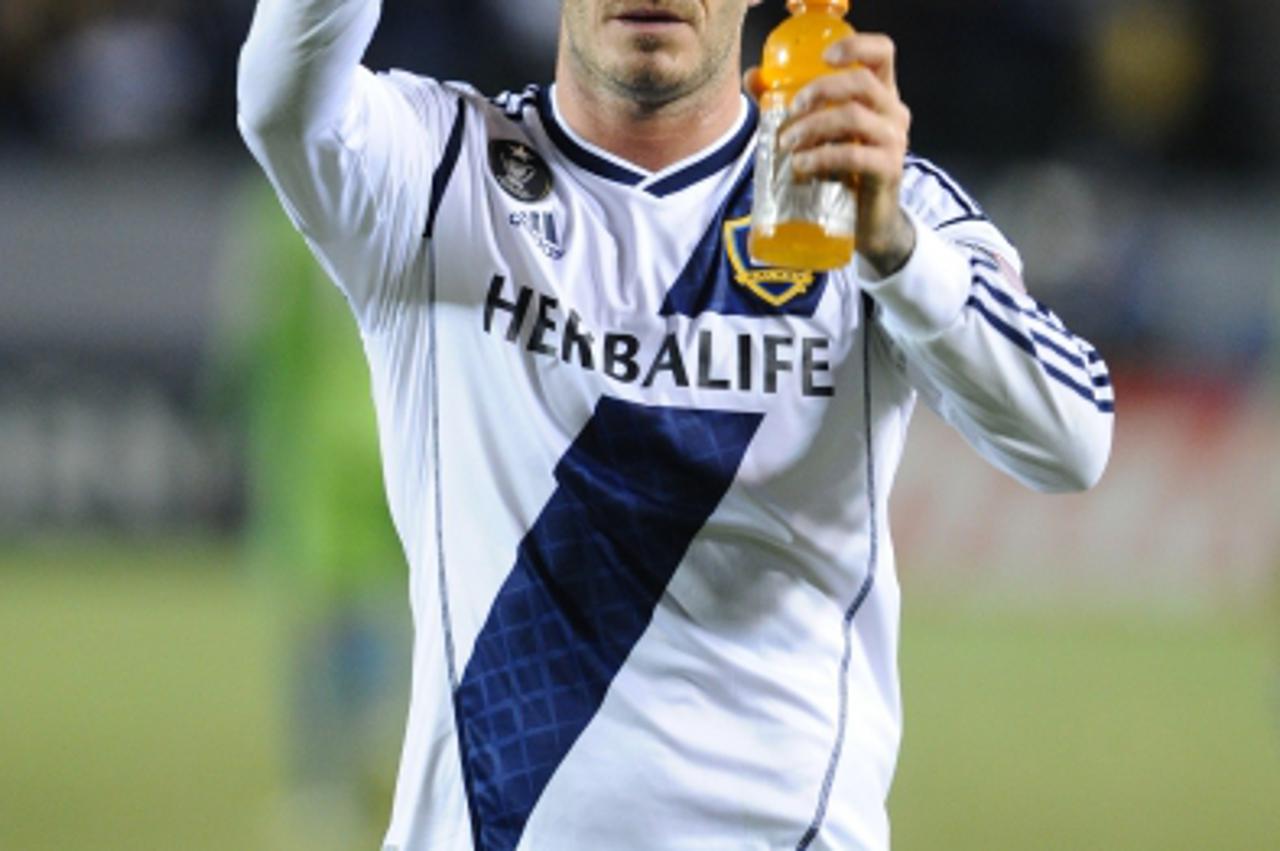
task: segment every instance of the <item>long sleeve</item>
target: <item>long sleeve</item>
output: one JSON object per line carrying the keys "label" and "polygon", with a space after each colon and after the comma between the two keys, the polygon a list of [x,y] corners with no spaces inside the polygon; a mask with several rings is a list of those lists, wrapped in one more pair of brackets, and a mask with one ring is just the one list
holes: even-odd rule
{"label": "long sleeve", "polygon": [[429,202],[433,168],[440,158],[450,126],[460,108],[458,96],[435,82],[404,74],[376,75],[359,65],[379,20],[379,0],[261,0],[241,56],[238,85],[238,122],[245,141],[275,187],[291,219],[348,298],[364,327],[375,321],[380,301],[397,283],[416,254]]}
{"label": "long sleeve", "polygon": [[241,126],[262,134],[275,130],[309,134],[337,128],[353,95],[359,64],[377,25],[380,8],[379,0],[260,0],[241,58],[238,97]]}
{"label": "long sleeve", "polygon": [[1092,346],[1066,329],[1061,320],[1014,285],[1016,257],[995,228],[975,214],[969,225],[937,230],[919,214],[909,210],[917,231],[917,247],[904,269],[883,280],[862,279],[862,287],[877,304],[878,323],[899,365],[927,403],[955,428],[987,459],[1031,488],[1044,491],[1074,491],[1091,487],[1101,475],[1110,452],[1114,399],[1106,366]]}

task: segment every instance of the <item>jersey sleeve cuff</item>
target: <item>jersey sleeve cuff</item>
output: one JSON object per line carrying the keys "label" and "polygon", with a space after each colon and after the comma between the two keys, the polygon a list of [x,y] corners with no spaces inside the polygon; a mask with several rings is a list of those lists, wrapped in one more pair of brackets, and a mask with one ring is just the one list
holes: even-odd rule
{"label": "jersey sleeve cuff", "polygon": [[970,292],[970,268],[965,256],[940,235],[911,212],[906,212],[916,232],[916,246],[906,264],[894,274],[881,278],[859,254],[856,265],[856,273],[862,290],[872,297],[883,310],[883,322],[891,335],[918,338],[928,338],[940,334],[952,325],[961,314]]}

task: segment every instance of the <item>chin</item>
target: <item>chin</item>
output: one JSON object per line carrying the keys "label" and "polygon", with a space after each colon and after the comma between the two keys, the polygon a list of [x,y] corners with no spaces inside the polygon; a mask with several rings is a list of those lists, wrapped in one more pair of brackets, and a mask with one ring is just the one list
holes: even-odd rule
{"label": "chin", "polygon": [[654,55],[650,55],[626,64],[614,78],[632,98],[642,102],[666,102],[682,94],[688,88],[689,72],[677,64]]}

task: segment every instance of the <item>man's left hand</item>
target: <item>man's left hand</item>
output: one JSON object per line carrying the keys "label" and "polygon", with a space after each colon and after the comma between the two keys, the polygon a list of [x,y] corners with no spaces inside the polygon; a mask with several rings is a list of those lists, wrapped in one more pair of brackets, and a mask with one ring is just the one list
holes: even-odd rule
{"label": "man's left hand", "polygon": [[[779,143],[793,152],[793,165],[798,179],[838,179],[856,189],[858,199],[857,250],[880,276],[891,274],[905,265],[915,246],[914,227],[901,208],[899,198],[911,119],[910,111],[901,99],[896,82],[894,42],[883,34],[859,33],[834,43],[823,56],[834,71],[809,83],[792,99],[790,119]],[[756,69],[747,73],[747,89],[758,96],[762,88]]]}

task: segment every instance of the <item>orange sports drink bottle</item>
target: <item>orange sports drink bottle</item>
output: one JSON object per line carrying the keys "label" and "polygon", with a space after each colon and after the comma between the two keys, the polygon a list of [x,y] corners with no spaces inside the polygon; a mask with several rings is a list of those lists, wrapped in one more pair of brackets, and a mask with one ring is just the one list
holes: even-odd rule
{"label": "orange sports drink bottle", "polygon": [[849,10],[849,0],[787,0],[790,17],[773,30],[766,40],[760,74],[765,89],[760,98],[760,118],[751,229],[747,248],[753,260],[763,265],[806,270],[831,270],[848,264],[853,257],[856,222],[856,199],[854,191],[842,181],[813,179],[800,184],[794,179],[791,156],[778,148],[778,138],[793,98],[807,83],[833,70],[822,58],[827,47],[855,32],[844,16]]}

